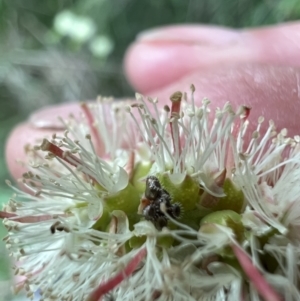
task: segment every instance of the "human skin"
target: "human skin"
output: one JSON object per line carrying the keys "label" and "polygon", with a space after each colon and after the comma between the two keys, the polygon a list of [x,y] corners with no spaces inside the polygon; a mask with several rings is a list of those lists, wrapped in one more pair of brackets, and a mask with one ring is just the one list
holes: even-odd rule
{"label": "human skin", "polygon": [[[177,90],[188,91],[192,82],[196,88],[196,99],[200,100],[204,97],[208,97],[212,102],[212,107],[222,107],[225,102],[229,101],[236,107],[240,105],[246,105],[252,108],[250,120],[256,122],[258,117],[262,115],[267,120],[274,120],[278,129],[287,128],[289,136],[300,134],[300,126],[298,122],[300,113],[300,21],[262,28],[235,30],[197,25],[177,26],[164,27],[140,34],[127,51],[124,61],[124,69],[128,79],[135,90],[148,96],[158,96],[161,105],[168,103],[170,94]],[[71,113],[78,114],[80,109],[77,103],[45,108],[32,114],[29,120],[16,126],[8,138],[6,146],[6,157],[9,170],[14,178],[20,178],[25,169],[16,162],[25,159],[25,155],[23,145],[30,143],[36,144],[36,140],[62,130],[61,126],[57,120],[57,116],[65,117]]]}

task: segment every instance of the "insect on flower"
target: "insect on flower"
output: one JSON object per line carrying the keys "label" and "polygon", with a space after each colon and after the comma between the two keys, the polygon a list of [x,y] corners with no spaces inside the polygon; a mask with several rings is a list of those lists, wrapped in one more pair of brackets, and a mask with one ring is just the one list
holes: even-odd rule
{"label": "insect on flower", "polygon": [[167,226],[168,222],[168,218],[165,213],[161,209],[161,205],[164,204],[166,208],[166,213],[175,219],[179,218],[181,214],[181,208],[179,204],[172,204],[171,202],[172,200],[170,194],[166,190],[162,188],[158,178],[154,176],[149,176],[146,180],[145,197],[149,200],[149,204],[143,209],[143,214],[146,220],[150,221],[155,225],[157,229],[161,230],[162,228]]}
{"label": "insect on flower", "polygon": [[159,104],[157,100],[137,94],[135,103],[112,102],[108,99],[99,99],[97,104],[82,104],[82,115],[62,120],[66,129],[64,133],[44,138],[42,143],[29,149],[29,171],[23,175],[22,182],[32,193],[22,191],[8,183],[15,193],[0,213],[7,230],[4,240],[10,255],[17,264],[14,268],[15,275],[22,277],[16,288],[26,290],[30,299],[38,290],[44,300],[83,301],[113,300],[118,301],[172,300],[176,301],[237,300],[261,301],[300,300],[299,282],[300,242],[300,167],[300,137],[288,138],[286,130],[277,131],[273,121],[266,128],[263,117],[259,118],[255,132],[250,132],[249,123],[250,109],[244,105],[235,109],[228,103],[212,112],[209,99],[194,99],[195,89],[192,85],[190,97],[178,91],[171,95],[169,105]]}

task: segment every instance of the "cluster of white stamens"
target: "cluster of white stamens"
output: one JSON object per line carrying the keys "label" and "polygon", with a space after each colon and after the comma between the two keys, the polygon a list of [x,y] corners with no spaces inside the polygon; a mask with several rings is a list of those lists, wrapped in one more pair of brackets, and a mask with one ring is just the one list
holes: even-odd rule
{"label": "cluster of white stamens", "polygon": [[[290,300],[296,300],[300,295],[297,285],[300,275],[295,268],[300,262],[300,184],[300,166],[299,137],[286,138],[286,129],[277,134],[273,121],[262,135],[263,118],[259,118],[256,130],[249,135],[248,130],[250,108],[242,107],[235,111],[228,102],[212,116],[207,98],[199,107],[194,99],[192,86],[191,99],[177,91],[171,97],[171,106],[160,107],[157,100],[137,95],[137,102],[128,104],[108,104],[104,98],[96,104],[82,104],[83,115],[78,119],[62,120],[67,129],[63,136],[56,135],[44,140],[40,146],[30,149],[31,163],[29,171],[23,175],[22,182],[34,195],[13,188],[16,193],[0,213],[8,230],[5,241],[9,251],[16,261],[15,274],[23,277],[17,285],[26,289],[30,298],[36,290],[41,290],[43,298],[51,300],[95,301],[109,294],[116,300],[239,300],[242,295],[249,295],[249,300],[279,300],[279,292],[286,298],[291,288]],[[172,201],[179,203],[180,216],[171,216],[162,198],[156,200],[145,197],[145,179],[151,175],[161,182],[162,190]],[[147,221],[143,215],[143,208],[155,201],[159,203]],[[165,217],[167,227],[158,230],[152,221],[159,216]]]}

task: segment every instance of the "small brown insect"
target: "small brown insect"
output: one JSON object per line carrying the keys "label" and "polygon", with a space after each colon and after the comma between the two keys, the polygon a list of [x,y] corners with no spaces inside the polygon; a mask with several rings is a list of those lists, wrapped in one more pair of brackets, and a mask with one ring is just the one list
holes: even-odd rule
{"label": "small brown insect", "polygon": [[145,219],[151,221],[159,231],[160,230],[168,225],[168,218],[161,210],[161,204],[164,203],[167,211],[168,215],[175,219],[179,218],[181,213],[181,209],[180,205],[171,203],[172,200],[170,194],[164,189],[162,187],[157,177],[153,176],[149,176],[146,180],[145,197],[151,202],[143,210],[143,215]]}

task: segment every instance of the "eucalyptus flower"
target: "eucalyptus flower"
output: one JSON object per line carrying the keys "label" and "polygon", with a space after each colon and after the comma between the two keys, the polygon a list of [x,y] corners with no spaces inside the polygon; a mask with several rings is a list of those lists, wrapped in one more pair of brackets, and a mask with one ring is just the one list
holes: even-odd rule
{"label": "eucalyptus flower", "polygon": [[170,105],[160,106],[158,100],[136,94],[136,102],[118,103],[101,97],[96,104],[82,104],[82,116],[62,120],[66,129],[63,135],[56,134],[43,140],[40,145],[28,148],[28,171],[23,176],[22,182],[30,193],[20,190],[7,183],[16,191],[0,214],[8,231],[5,241],[10,254],[16,263],[15,274],[23,277],[15,285],[16,290],[25,289],[29,298],[39,289],[42,300],[90,301],[103,300],[244,300],[300,300],[299,281],[300,239],[300,166],[299,137],[288,138],[286,129],[277,132],[272,120],[267,127],[262,127],[264,120],[260,116],[255,132],[249,132],[250,108],[242,106],[235,111],[229,103],[211,113],[209,100],[195,101],[193,85],[190,95],[175,92],[170,98]]}

